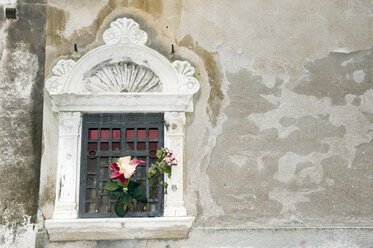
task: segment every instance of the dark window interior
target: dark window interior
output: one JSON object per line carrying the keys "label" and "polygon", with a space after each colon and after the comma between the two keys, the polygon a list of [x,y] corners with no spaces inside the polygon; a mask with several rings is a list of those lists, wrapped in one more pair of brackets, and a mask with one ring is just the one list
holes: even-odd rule
{"label": "dark window interior", "polygon": [[153,185],[146,177],[146,172],[152,162],[156,161],[155,154],[157,149],[164,146],[163,114],[83,114],[81,171],[80,186],[79,217],[117,217],[113,209],[115,201],[109,198],[107,191],[103,190],[104,185],[109,181],[111,172],[109,166],[112,162],[116,162],[119,157],[128,156],[146,161],[147,165],[139,165],[131,179],[132,180],[143,183],[148,199],[148,203],[144,203],[133,201],[125,217],[141,217],[162,216],[163,212],[163,187],[159,186],[153,198],[149,198],[150,185]]}

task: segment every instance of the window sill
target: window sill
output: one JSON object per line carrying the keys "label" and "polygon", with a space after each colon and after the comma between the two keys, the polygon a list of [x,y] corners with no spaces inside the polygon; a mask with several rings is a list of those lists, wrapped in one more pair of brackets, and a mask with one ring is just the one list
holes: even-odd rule
{"label": "window sill", "polygon": [[130,239],[162,239],[187,238],[190,229],[194,220],[194,217],[157,217],[153,218],[106,218],[84,219],[50,219],[45,221],[45,225],[51,241],[64,241],[87,240],[107,240]]}

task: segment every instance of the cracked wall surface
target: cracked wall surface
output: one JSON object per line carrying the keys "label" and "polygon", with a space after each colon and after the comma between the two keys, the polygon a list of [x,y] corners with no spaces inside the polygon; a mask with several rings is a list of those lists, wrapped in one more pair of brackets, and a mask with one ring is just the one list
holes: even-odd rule
{"label": "cracked wall surface", "polygon": [[[119,0],[41,1],[24,0],[20,1],[0,1],[2,5],[16,4],[20,15],[27,15],[30,28],[21,20],[1,22],[1,64],[3,81],[1,103],[3,144],[1,150],[1,182],[3,186],[13,181],[25,182],[17,176],[26,172],[33,186],[17,190],[7,190],[0,194],[0,199],[11,199],[19,205],[3,214],[4,223],[13,223],[10,218],[25,219],[22,225],[28,237],[37,234],[36,247],[117,247],[125,245],[132,247],[197,247],[203,240],[210,240],[213,247],[368,247],[373,244],[372,232],[373,214],[373,164],[373,0],[351,1],[289,1],[238,0],[230,1]],[[95,47],[103,44],[102,32],[117,17],[132,17],[149,36],[148,46],[171,60],[189,60],[196,69],[195,77],[200,81],[201,89],[194,99],[195,111],[187,116],[185,162],[185,204],[189,215],[197,216],[188,240],[176,241],[112,241],[61,243],[50,243],[42,219],[52,217],[54,204],[58,134],[57,115],[51,111],[51,99],[45,93],[42,107],[42,80],[51,74],[51,68],[59,58],[78,59]],[[18,226],[11,225],[6,228],[7,236],[0,241],[7,245],[11,243]],[[40,172],[40,190],[38,198],[39,169],[38,153],[42,154]],[[37,226],[32,230],[38,200]],[[43,132],[41,136],[41,110],[43,106]],[[283,228],[311,228],[285,231]],[[16,163],[17,173],[9,165]],[[24,193],[32,196],[25,200]],[[42,138],[42,150],[38,140]],[[256,227],[265,228],[259,232]]]}

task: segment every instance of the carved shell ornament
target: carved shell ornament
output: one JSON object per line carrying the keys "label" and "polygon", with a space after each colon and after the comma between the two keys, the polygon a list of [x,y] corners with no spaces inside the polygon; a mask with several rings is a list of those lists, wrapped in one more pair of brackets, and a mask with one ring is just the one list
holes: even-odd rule
{"label": "carved shell ornament", "polygon": [[50,77],[47,81],[45,86],[49,93],[57,93],[61,91],[63,86],[63,81],[72,69],[76,62],[72,60],[59,60],[56,65],[52,68],[52,72],[55,76]]}
{"label": "carved shell ornament", "polygon": [[97,66],[91,70],[90,74],[85,77],[86,82],[85,86],[86,90],[93,92],[158,92],[162,90],[162,89],[159,77],[152,71],[148,68],[144,66],[139,65],[132,63],[118,62],[120,63],[113,63],[101,65]]}
{"label": "carved shell ornament", "polygon": [[181,61],[177,60],[172,63],[173,66],[176,70],[178,74],[179,78],[182,82],[182,90],[193,94],[197,92],[199,92],[198,91],[200,87],[198,80],[194,77],[195,71],[194,67],[192,67],[188,61]]}
{"label": "carved shell ornament", "polygon": [[144,45],[147,41],[148,38],[146,33],[139,29],[139,25],[134,20],[126,18],[120,18],[110,24],[110,28],[104,32],[103,37],[105,44],[111,45],[119,43],[126,43],[131,42],[138,45]]}
{"label": "carved shell ornament", "polygon": [[[128,18],[119,18],[110,24],[110,26],[103,34],[104,45],[96,48],[82,57],[80,61],[76,62],[72,60],[59,60],[52,70],[53,75],[46,81],[46,88],[49,93],[53,95],[58,95],[64,93],[78,95],[85,92],[100,93],[116,93],[163,92],[187,95],[191,96],[198,91],[200,87],[198,80],[194,77],[195,69],[186,61],[175,61],[171,64],[159,53],[145,46],[148,39],[147,33],[139,29],[139,24],[133,20]],[[148,54],[153,63],[148,63],[138,62],[136,55],[128,55],[124,52],[123,55],[117,55],[121,46],[130,48],[133,54],[140,53],[144,56]],[[86,66],[84,61],[90,61],[90,66]],[[112,56],[105,56],[105,54],[115,54]],[[168,80],[170,74],[173,79]],[[174,92],[168,92],[170,88]],[[185,100],[177,98],[182,102]]]}

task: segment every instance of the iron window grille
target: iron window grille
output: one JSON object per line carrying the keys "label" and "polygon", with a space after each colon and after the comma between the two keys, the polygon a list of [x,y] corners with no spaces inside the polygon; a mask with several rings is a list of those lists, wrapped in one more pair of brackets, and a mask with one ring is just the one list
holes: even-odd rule
{"label": "iron window grille", "polygon": [[154,217],[163,215],[163,188],[159,185],[154,197],[150,197],[149,193],[151,189],[152,182],[146,178],[146,173],[151,163],[156,161],[155,155],[157,149],[164,146],[164,118],[163,114],[129,114],[83,114],[82,140],[79,212],[79,217],[83,218],[98,217],[117,217],[113,209],[115,200],[109,198],[108,193],[103,188],[110,179],[111,172],[109,166],[112,162],[116,162],[119,157],[128,156],[146,161],[146,165],[139,165],[131,180],[143,183],[147,195],[148,203],[144,203],[133,201],[125,217]]}

